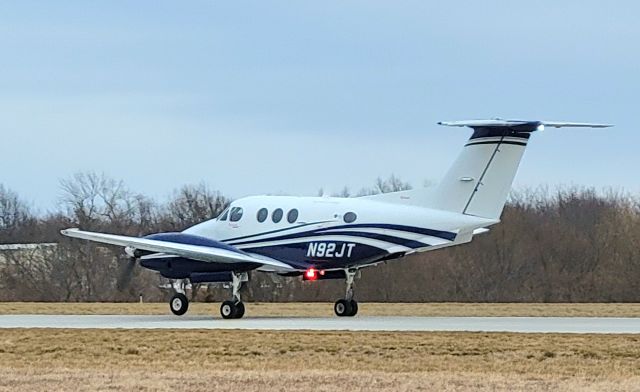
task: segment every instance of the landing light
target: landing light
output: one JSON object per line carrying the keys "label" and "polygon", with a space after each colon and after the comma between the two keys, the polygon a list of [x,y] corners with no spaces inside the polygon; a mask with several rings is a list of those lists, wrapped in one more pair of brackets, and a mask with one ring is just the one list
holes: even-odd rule
{"label": "landing light", "polygon": [[322,270],[318,270],[314,268],[310,268],[305,271],[304,276],[304,280],[308,280],[311,281],[317,280],[319,276],[324,275],[324,271]]}
{"label": "landing light", "polygon": [[305,272],[305,276],[307,280],[316,280],[317,278],[317,272],[314,268],[310,268]]}

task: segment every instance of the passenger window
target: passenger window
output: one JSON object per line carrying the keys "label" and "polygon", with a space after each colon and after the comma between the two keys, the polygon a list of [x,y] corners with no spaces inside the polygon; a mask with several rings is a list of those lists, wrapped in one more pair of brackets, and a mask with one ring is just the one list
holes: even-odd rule
{"label": "passenger window", "polygon": [[257,216],[257,220],[262,223],[263,222],[267,219],[268,214],[268,210],[266,208],[262,208],[258,211]]}
{"label": "passenger window", "polygon": [[343,218],[346,223],[350,223],[354,222],[357,218],[357,215],[353,212],[346,212],[348,213],[344,214]]}
{"label": "passenger window", "polygon": [[275,224],[276,223],[280,222],[283,216],[283,210],[279,208],[275,210],[274,210],[272,214],[272,220]]}
{"label": "passenger window", "polygon": [[240,207],[233,207],[231,210],[229,220],[233,222],[235,222],[239,221],[242,217],[243,213],[243,209]]}
{"label": "passenger window", "polygon": [[298,211],[297,209],[293,209],[289,211],[287,215],[287,219],[289,223],[293,223],[297,220],[298,216]]}
{"label": "passenger window", "polygon": [[225,209],[218,219],[218,220],[222,221],[226,221],[229,213],[229,208]]}

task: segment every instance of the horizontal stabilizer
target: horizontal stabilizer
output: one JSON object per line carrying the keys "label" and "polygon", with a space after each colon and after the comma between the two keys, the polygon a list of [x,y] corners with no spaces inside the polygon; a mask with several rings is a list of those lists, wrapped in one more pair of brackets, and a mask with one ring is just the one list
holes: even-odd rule
{"label": "horizontal stabilizer", "polygon": [[470,120],[460,121],[438,122],[439,125],[457,127],[484,128],[512,128],[519,131],[526,132],[532,132],[538,130],[542,130],[546,127],[562,128],[563,127],[576,127],[599,128],[604,128],[614,126],[610,124],[592,123],[562,122],[552,121],[540,121],[492,119],[490,120]]}

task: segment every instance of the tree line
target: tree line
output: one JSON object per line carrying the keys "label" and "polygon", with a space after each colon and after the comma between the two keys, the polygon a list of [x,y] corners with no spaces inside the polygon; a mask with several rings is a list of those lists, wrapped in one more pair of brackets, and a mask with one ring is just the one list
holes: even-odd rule
{"label": "tree line", "polygon": [[[355,284],[356,298],[362,301],[407,302],[437,301],[494,302],[640,302],[637,282],[640,277],[640,204],[637,197],[620,192],[599,192],[591,188],[572,187],[552,190],[547,188],[529,189],[513,192],[502,216],[502,223],[492,227],[488,233],[476,236],[470,244],[418,254],[362,270]],[[39,215],[16,193],[0,184],[0,244],[27,243],[52,243],[56,245],[16,250],[0,250],[0,301],[135,301],[141,296],[148,301],[165,300],[169,294],[158,287],[164,283],[157,273],[140,268],[135,269],[124,287],[117,282],[127,263],[121,248],[70,239],[58,234],[62,228],[79,227],[88,230],[139,236],[156,232],[179,231],[217,215],[231,203],[229,198],[203,184],[184,186],[174,191],[168,200],[161,202],[132,191],[121,181],[93,173],[80,173],[61,181],[62,199],[57,211]],[[248,301],[332,301],[345,294],[342,280],[302,282],[300,278],[286,278],[254,272],[242,296]],[[190,293],[193,300],[218,301],[229,296],[229,290],[220,286],[194,285]],[[378,179],[372,188],[359,191],[358,195],[409,189],[409,185],[392,175],[386,179]],[[351,196],[349,189],[344,187],[339,196]]]}

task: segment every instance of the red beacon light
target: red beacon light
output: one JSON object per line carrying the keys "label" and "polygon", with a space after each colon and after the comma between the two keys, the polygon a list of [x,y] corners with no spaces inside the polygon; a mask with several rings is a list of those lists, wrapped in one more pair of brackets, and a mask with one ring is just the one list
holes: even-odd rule
{"label": "red beacon light", "polygon": [[309,268],[305,271],[303,276],[304,280],[312,281],[317,280],[319,276],[324,275],[324,271],[322,270],[318,270],[312,267],[310,268]]}

